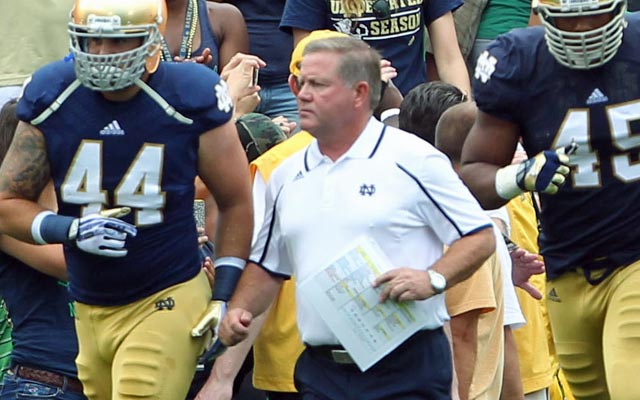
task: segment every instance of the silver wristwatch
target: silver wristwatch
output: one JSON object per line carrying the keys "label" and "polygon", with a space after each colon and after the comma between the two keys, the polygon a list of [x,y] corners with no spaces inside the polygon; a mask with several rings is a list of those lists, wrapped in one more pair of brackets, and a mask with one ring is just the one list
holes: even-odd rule
{"label": "silver wristwatch", "polygon": [[447,282],[444,276],[438,272],[431,269],[427,270],[427,272],[429,275],[431,285],[435,293],[439,294],[444,292],[447,286]]}

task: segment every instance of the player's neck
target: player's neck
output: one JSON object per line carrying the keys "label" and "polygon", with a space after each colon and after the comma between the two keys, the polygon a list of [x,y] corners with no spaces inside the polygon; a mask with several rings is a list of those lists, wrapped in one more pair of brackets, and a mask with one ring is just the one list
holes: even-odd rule
{"label": "player's neck", "polygon": [[186,10],[187,1],[191,1],[189,0],[167,0],[166,2],[168,13],[169,15],[180,16],[184,17]]}
{"label": "player's neck", "polygon": [[[107,100],[115,102],[124,102],[130,100],[137,95],[141,88],[135,84],[128,87],[118,90],[101,92],[102,94]],[[146,82],[149,78],[149,73],[146,71],[140,79]]]}

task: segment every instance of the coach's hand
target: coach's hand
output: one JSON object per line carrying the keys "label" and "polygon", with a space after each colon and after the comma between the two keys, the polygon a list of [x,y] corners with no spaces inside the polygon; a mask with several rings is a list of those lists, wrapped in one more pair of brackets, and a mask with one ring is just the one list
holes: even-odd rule
{"label": "coach's hand", "polygon": [[137,228],[133,225],[118,219],[131,211],[127,206],[119,208],[102,211],[102,212],[75,219],[70,227],[68,237],[70,241],[75,241],[77,247],[85,252],[108,257],[123,257],[127,255],[127,250],[125,244],[127,237],[135,237],[137,233]]}
{"label": "coach's hand", "polygon": [[395,301],[404,301],[423,300],[435,294],[429,285],[430,279],[426,271],[422,271],[404,267],[390,270],[376,277],[373,283],[373,288],[382,287],[379,298],[380,303],[387,301],[389,299]]}
{"label": "coach's hand", "polygon": [[575,151],[575,147],[571,147],[567,146],[556,150],[546,150],[518,164],[507,166],[498,170],[495,179],[495,186],[497,194],[504,199],[510,199],[520,194],[525,191],[534,191],[549,194],[554,194],[558,192],[560,188],[564,183],[570,171],[569,162],[569,154]]}
{"label": "coach's hand", "polygon": [[222,323],[220,326],[219,335],[221,341],[227,346],[234,346],[248,337],[249,331],[249,327],[253,318],[251,313],[245,310],[237,308],[229,310]]}

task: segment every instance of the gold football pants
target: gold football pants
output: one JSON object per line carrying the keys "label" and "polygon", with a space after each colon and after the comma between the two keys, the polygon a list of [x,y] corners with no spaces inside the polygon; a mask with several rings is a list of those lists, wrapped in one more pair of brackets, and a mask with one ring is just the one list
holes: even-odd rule
{"label": "gold football pants", "polygon": [[90,400],[151,399],[184,399],[190,386],[196,368],[197,358],[203,351],[205,337],[192,339],[190,332],[211,299],[211,291],[206,275],[202,271],[193,279],[158,292],[148,297],[126,305],[105,307],[75,303],[76,327],[79,343],[79,353],[76,361],[79,377],[83,384],[85,394]]}
{"label": "gold football pants", "polygon": [[596,285],[589,284],[581,270],[564,274],[559,278],[547,283],[547,307],[560,364],[565,374],[575,398],[581,400],[626,400],[639,399],[640,392],[640,261],[617,270],[602,282]]}

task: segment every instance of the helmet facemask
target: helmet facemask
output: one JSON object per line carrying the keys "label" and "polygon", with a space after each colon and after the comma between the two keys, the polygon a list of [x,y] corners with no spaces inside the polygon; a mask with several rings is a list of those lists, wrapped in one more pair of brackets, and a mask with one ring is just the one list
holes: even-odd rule
{"label": "helmet facemask", "polygon": [[[626,0],[593,0],[589,1],[565,0],[541,0],[535,8],[545,29],[545,38],[549,51],[560,64],[571,69],[590,69],[602,66],[614,57],[622,41],[623,31],[626,26],[624,15],[626,8]],[[611,20],[597,28],[580,32],[575,32],[559,29],[556,25],[555,18],[565,18],[599,16],[607,14],[611,15]]]}
{"label": "helmet facemask", "polygon": [[[94,13],[90,11],[84,12],[78,12],[78,4],[82,5],[83,0],[76,0],[76,7],[72,13],[72,19],[69,24],[70,44],[71,51],[74,57],[74,64],[77,79],[85,86],[93,90],[102,91],[113,91],[123,89],[133,85],[146,72],[153,73],[157,68],[160,58],[161,30],[166,22],[163,0],[156,0],[162,7],[158,6],[158,14],[148,13],[143,15],[148,18],[146,23],[126,21],[117,12],[101,9]],[[127,51],[109,54],[93,54],[88,51],[87,43],[93,39],[139,39],[139,46]],[[73,13],[82,14],[79,16],[73,15]]]}

